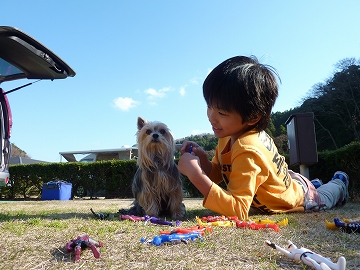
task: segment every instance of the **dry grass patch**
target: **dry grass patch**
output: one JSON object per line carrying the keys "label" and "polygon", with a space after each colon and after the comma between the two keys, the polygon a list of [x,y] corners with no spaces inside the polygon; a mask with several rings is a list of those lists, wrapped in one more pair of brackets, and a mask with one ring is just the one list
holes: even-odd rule
{"label": "dry grass patch", "polygon": [[[285,256],[265,245],[265,240],[269,240],[283,247],[287,247],[287,240],[290,240],[299,247],[305,247],[335,261],[342,255],[347,259],[347,269],[360,269],[360,233],[348,234],[337,230],[333,231],[326,228],[324,220],[332,221],[334,217],[345,218],[358,218],[360,214],[360,203],[349,203],[343,207],[319,213],[276,215],[278,216],[256,215],[252,216],[253,220],[268,218],[275,220],[289,219],[289,225],[276,232],[270,229],[258,230],[213,227],[213,233],[204,237],[202,241],[196,241],[185,244],[169,244],[156,247],[139,241],[143,237],[150,240],[162,230],[171,229],[167,226],[145,225],[141,222],[120,221],[115,218],[111,220],[96,220],[90,211],[91,207],[97,212],[115,214],[121,208],[128,208],[133,200],[73,200],[71,201],[36,201],[0,202],[0,269],[178,269],[307,269],[304,264],[292,261]],[[90,250],[83,251],[79,262],[73,263],[73,255],[66,252],[65,245],[68,241],[84,234],[89,234],[92,238],[104,242],[105,246],[101,250],[101,258],[95,259]],[[187,220],[182,222],[181,227],[188,227],[196,225],[195,216],[204,216],[215,214],[203,208],[201,200],[187,199],[185,201],[188,213]]]}

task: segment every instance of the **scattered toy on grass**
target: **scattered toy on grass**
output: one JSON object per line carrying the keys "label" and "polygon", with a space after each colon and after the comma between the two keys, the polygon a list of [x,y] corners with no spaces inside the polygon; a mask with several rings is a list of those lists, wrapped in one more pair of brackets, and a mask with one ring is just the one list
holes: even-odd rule
{"label": "scattered toy on grass", "polygon": [[160,231],[160,234],[188,234],[194,232],[200,233],[203,237],[205,233],[205,232],[210,233],[212,233],[212,227],[210,226],[201,226],[197,225],[192,227],[186,228],[176,228],[170,231],[166,231],[164,230]]}
{"label": "scattered toy on grass", "polygon": [[146,226],[147,222],[149,222],[154,224],[163,225],[174,226],[178,226],[180,225],[180,221],[178,220],[175,221],[175,225],[173,222],[171,222],[161,219],[155,217],[151,217],[146,215],[145,218],[145,224]]}
{"label": "scattered toy on grass", "polygon": [[99,258],[100,257],[100,253],[97,249],[96,247],[101,247],[105,245],[101,242],[96,241],[92,239],[87,235],[83,235],[85,236],[78,236],[77,238],[70,241],[66,244],[66,249],[69,253],[73,251],[75,252],[74,262],[79,261],[81,252],[83,249],[90,248],[92,251],[95,258]]}
{"label": "scattered toy on grass", "polygon": [[202,220],[200,221],[209,222],[224,221],[235,220],[233,221],[238,220],[238,217],[234,216],[230,217],[228,217],[230,216],[225,216],[221,215],[223,216],[206,216],[199,218]]}
{"label": "scattered toy on grass", "polygon": [[235,225],[233,221],[231,220],[220,220],[208,222],[203,222],[201,218],[197,217],[196,218],[199,226],[210,226],[227,227],[231,227]]}
{"label": "scattered toy on grass", "polygon": [[284,226],[288,225],[288,218],[286,218],[280,221],[273,221],[267,218],[263,220],[254,220],[255,223],[260,224],[275,224],[279,226]]}
{"label": "scattered toy on grass", "polygon": [[282,248],[271,242],[266,239],[265,244],[279,251],[284,254],[289,258],[297,262],[301,261],[305,264],[315,269],[320,270],[345,270],[346,266],[346,262],[345,258],[341,256],[338,260],[337,263],[333,263],[330,259],[317,254],[310,250],[305,248],[299,248],[290,241],[288,241],[289,245],[288,245],[287,249]]}
{"label": "scattered toy on grass", "polygon": [[285,226],[288,224],[288,220],[286,217],[284,220],[277,222],[267,219],[263,220],[247,221],[241,221],[235,216],[231,217],[223,216],[208,216],[206,217],[201,217],[203,218],[196,217],[197,220],[199,225],[202,226],[209,225],[223,227],[230,227],[236,225],[236,227],[241,228],[250,228],[256,230],[266,228],[271,228],[276,232],[280,231],[279,226]]}
{"label": "scattered toy on grass", "polygon": [[236,227],[239,228],[249,228],[255,230],[263,229],[267,228],[271,228],[272,229],[276,232],[279,232],[280,230],[279,226],[278,225],[273,223],[274,224],[259,224],[252,221],[248,222],[242,221],[236,221]]}
{"label": "scattered toy on grass", "polygon": [[174,244],[179,243],[183,243],[187,244],[189,240],[194,241],[196,240],[194,239],[199,239],[201,242],[202,238],[201,233],[197,232],[192,232],[188,234],[177,234],[179,233],[171,234],[165,234],[157,236],[154,237],[153,240],[148,241],[144,238],[141,238],[140,241],[155,245],[155,246],[159,246],[164,243],[169,243]]}
{"label": "scattered toy on grass", "polygon": [[109,216],[109,214],[99,213],[95,213],[91,207],[90,209],[91,211],[95,217],[101,220],[107,219]]}
{"label": "scattered toy on grass", "polygon": [[343,231],[349,233],[360,233],[360,222],[356,220],[346,219],[343,220],[343,221],[338,218],[334,218],[334,223],[328,222],[330,221],[325,220],[326,226],[327,228],[332,229],[339,229],[339,228]]}
{"label": "scattered toy on grass", "polygon": [[[139,221],[145,221],[145,225],[149,222],[155,224],[161,225],[178,226],[180,225],[180,221],[178,220],[175,221],[175,223],[161,219],[156,217],[146,216],[142,217],[133,215],[124,215],[120,214],[119,217],[120,220],[129,220],[134,222]],[[103,220],[108,218],[109,216],[109,214],[98,213],[94,212],[92,208],[90,208],[91,211],[96,218]]]}
{"label": "scattered toy on grass", "polygon": [[119,215],[119,219],[122,220],[129,220],[134,222],[139,221],[145,221],[145,217],[143,217],[132,215]]}

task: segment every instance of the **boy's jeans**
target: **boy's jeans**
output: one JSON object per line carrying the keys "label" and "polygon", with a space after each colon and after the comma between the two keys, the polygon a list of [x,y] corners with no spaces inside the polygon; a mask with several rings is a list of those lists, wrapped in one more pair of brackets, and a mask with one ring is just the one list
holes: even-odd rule
{"label": "boy's jeans", "polygon": [[338,202],[345,198],[347,190],[346,186],[341,180],[337,179],[330,181],[316,189],[313,185],[307,178],[300,174],[289,170],[289,173],[293,180],[294,180],[301,185],[305,194],[304,205],[305,211],[330,209],[336,206]]}

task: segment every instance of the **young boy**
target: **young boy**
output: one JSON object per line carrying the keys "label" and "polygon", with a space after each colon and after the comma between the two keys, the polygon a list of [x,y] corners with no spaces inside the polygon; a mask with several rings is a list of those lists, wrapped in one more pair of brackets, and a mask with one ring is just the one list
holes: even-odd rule
{"label": "young boy", "polygon": [[[279,154],[273,141],[265,131],[270,119],[272,108],[278,95],[277,73],[272,67],[260,64],[255,57],[236,56],[219,64],[208,76],[203,85],[203,93],[207,106],[207,115],[215,135],[219,139],[214,158],[210,163],[204,150],[194,142],[184,142],[180,151],[182,155],[178,163],[178,170],[186,176],[204,196],[203,206],[224,216],[236,216],[243,220],[248,218],[250,207],[256,208],[265,213],[273,213],[325,209],[329,209],[339,204],[344,204],[348,197],[348,175],[343,172],[336,172],[332,180],[316,189],[304,176],[289,170],[284,157]],[[226,190],[217,185],[222,181],[226,182]]]}

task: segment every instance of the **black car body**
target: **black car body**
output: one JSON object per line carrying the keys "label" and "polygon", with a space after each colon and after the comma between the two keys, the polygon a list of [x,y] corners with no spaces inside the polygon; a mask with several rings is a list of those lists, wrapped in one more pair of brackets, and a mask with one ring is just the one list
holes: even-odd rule
{"label": "black car body", "polygon": [[[75,76],[75,72],[61,59],[55,54],[39,42],[30,36],[16,28],[8,26],[0,26],[0,87],[4,83],[11,81],[22,79],[47,79],[51,80],[58,79],[62,79]],[[11,145],[10,141],[12,122],[12,118],[11,111],[7,96],[10,93],[23,87],[28,85],[28,83],[17,88],[6,91],[0,88],[0,179],[0,187],[11,184],[9,173],[9,161],[11,153]]]}

